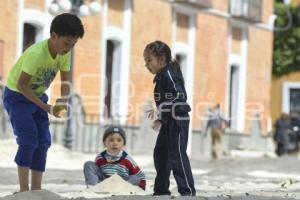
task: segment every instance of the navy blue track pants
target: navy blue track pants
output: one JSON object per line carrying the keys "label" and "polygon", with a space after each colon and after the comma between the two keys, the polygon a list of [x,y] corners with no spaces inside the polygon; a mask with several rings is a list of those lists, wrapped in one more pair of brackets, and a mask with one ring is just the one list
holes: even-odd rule
{"label": "navy blue track pants", "polygon": [[154,195],[170,195],[169,187],[170,183],[170,179],[169,181],[171,171],[172,171],[178,186],[178,192],[182,195],[195,195],[194,181],[189,160],[188,156],[186,152],[188,139],[189,120],[180,120],[170,119],[167,123],[163,123],[158,136],[155,147],[154,152],[154,161],[155,167],[157,174],[155,180],[154,191]]}

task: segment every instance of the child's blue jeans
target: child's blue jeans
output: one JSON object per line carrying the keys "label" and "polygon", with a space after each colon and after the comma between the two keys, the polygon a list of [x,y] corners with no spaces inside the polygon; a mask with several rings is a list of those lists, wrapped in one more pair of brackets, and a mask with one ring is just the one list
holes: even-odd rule
{"label": "child's blue jeans", "polygon": [[[88,161],[84,163],[83,172],[84,172],[85,180],[87,186],[92,185],[96,185],[96,184],[101,182],[107,178],[108,178],[101,170],[96,164],[94,161]],[[138,185],[140,181],[140,177],[139,177],[136,175],[130,175],[128,179],[126,181],[134,185]]]}
{"label": "child's blue jeans", "polygon": [[[21,93],[13,91],[6,87],[4,91],[3,100],[4,106],[7,111],[10,118],[14,133],[16,137],[17,144],[19,145],[18,150],[15,157],[15,161],[18,166],[24,167],[28,167],[31,169],[39,171],[45,171],[47,152],[51,144],[51,137],[49,129],[49,124],[48,113],[36,105],[25,97]],[[47,95],[45,94],[40,98],[43,102],[47,103],[48,99]]]}
{"label": "child's blue jeans", "polygon": [[96,162],[90,161],[88,161],[84,163],[83,173],[84,171],[85,181],[87,186],[91,185],[95,185],[100,182],[102,182],[105,178],[104,174],[103,173],[100,169],[95,163]]}

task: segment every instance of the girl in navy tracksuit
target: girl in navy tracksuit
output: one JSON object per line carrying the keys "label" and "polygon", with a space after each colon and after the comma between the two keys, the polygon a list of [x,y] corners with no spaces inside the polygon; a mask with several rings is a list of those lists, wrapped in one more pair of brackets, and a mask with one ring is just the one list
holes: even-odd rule
{"label": "girl in navy tracksuit", "polygon": [[188,112],[192,110],[186,101],[187,99],[183,78],[180,67],[176,61],[172,61],[171,55],[171,51],[167,44],[160,41],[156,41],[146,45],[144,52],[144,59],[148,70],[155,75],[154,81],[155,85],[154,93],[154,97],[159,114],[159,119],[153,122],[155,127],[159,126],[160,128],[154,151],[154,162],[157,173],[155,180],[154,191],[154,195],[170,195],[169,187],[170,183],[170,174],[172,169],[172,171],[178,186],[178,192],[183,196],[195,196],[196,192],[194,186],[194,182],[189,160],[189,159],[186,153],[188,138],[189,122],[189,116]]}

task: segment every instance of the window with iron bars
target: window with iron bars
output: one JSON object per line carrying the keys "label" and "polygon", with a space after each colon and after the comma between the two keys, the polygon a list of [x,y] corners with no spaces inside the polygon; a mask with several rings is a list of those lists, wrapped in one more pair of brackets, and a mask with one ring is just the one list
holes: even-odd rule
{"label": "window with iron bars", "polygon": [[244,19],[253,22],[261,22],[262,20],[262,12],[263,0],[230,0],[230,12],[231,16]]}

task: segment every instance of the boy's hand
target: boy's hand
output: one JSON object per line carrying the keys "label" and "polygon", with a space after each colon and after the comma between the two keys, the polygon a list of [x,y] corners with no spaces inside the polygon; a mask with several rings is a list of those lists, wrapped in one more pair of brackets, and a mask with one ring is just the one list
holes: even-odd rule
{"label": "boy's hand", "polygon": [[60,98],[58,99],[57,99],[55,104],[52,108],[52,110],[51,114],[55,116],[56,117],[61,118],[66,115],[68,108],[67,103],[68,105],[68,99],[64,98]]}
{"label": "boy's hand", "polygon": [[53,111],[52,109],[52,114],[56,117],[61,118],[66,115],[67,111],[67,106],[62,104],[57,104],[52,107]]}

